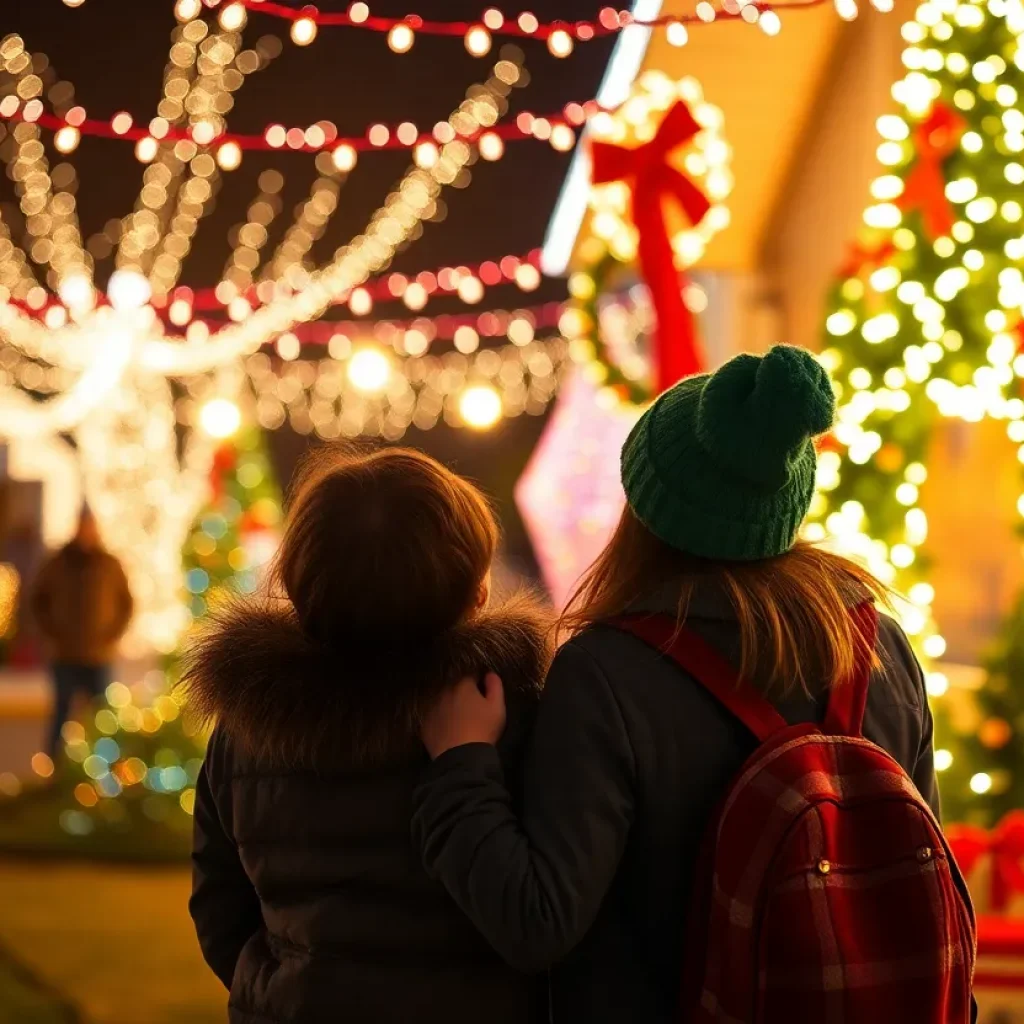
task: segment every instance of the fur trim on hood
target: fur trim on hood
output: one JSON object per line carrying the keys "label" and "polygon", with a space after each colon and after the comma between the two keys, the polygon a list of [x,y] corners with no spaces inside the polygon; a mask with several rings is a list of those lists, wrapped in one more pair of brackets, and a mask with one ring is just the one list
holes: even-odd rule
{"label": "fur trim on hood", "polygon": [[401,648],[399,644],[351,654],[313,643],[302,631],[290,604],[270,599],[237,601],[214,613],[186,647],[182,681],[191,711],[205,722],[214,720],[242,753],[261,762],[299,769],[335,765],[368,768],[421,754],[419,731],[422,715],[438,693],[464,676],[494,670],[502,677],[510,705],[538,699],[551,658],[550,617],[529,595],[522,595],[455,627],[429,642]]}

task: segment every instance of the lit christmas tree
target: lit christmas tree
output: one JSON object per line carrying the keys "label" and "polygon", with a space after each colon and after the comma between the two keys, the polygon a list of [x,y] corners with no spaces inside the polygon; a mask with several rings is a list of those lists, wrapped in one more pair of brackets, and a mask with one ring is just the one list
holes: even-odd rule
{"label": "lit christmas tree", "polygon": [[[194,785],[202,762],[204,739],[183,713],[174,686],[177,679],[177,659],[171,656],[163,667],[146,672],[129,684],[117,680],[81,720],[67,723],[63,729],[65,757],[54,767],[44,755],[37,755],[33,763],[40,774],[55,774],[55,784],[44,801],[34,795],[8,807],[13,813],[0,820],[0,849],[35,849],[48,845],[91,853],[160,858],[183,856],[190,846]],[[222,444],[213,463],[210,501],[197,521],[183,554],[185,589],[193,617],[202,617],[221,589],[251,593],[276,546],[282,503],[260,430],[251,429]]]}
{"label": "lit christmas tree", "polygon": [[[866,235],[854,249],[832,296],[823,360],[833,372],[841,393],[838,423],[820,455],[820,492],[808,534],[814,540],[830,535],[910,599],[901,609],[905,627],[924,658],[941,658],[947,644],[930,616],[934,596],[922,550],[929,524],[918,499],[926,478],[930,435],[939,417],[1006,420],[1011,440],[1024,443],[1024,407],[1016,377],[1024,375],[1021,310],[1024,298],[1021,186],[1024,179],[1024,7],[1020,2],[938,0],[919,5],[914,19],[903,26],[905,75],[891,90],[902,110],[879,118],[878,158],[885,170],[871,185],[873,203],[865,210]],[[991,821],[1007,808],[1024,804],[1024,609],[1018,607],[989,666],[990,678],[970,714],[959,713],[945,696],[949,684],[940,672],[929,672],[927,683],[935,705],[944,797],[950,817]]]}

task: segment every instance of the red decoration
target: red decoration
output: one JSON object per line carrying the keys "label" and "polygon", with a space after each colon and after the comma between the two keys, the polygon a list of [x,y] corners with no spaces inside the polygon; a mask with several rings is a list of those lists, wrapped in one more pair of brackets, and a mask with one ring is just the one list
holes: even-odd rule
{"label": "red decoration", "polygon": [[[556,31],[565,31],[582,42],[614,34],[631,25],[653,28],[666,27],[674,23],[701,25],[710,23],[693,12],[661,16],[651,19],[635,19],[627,12],[605,7],[596,19],[573,22],[557,21],[542,23],[535,18],[530,21],[505,16],[497,28],[488,20],[487,27],[494,34],[525,38],[547,39]],[[310,17],[318,26],[352,27],[387,33],[397,25],[407,25],[416,32],[426,35],[463,36],[480,22],[428,20],[414,14],[399,18],[374,16],[355,18],[348,12],[322,12],[313,6],[293,7],[268,0],[242,0],[245,6],[253,11],[292,21]],[[822,5],[828,0],[794,0],[794,2],[774,4],[757,3],[758,10],[786,11],[807,9]],[[722,7],[715,10],[714,20],[728,21],[742,18],[741,10]]]}
{"label": "red decoration", "polygon": [[947,832],[949,844],[963,873],[968,876],[982,857],[991,857],[990,906],[992,911],[998,913],[1005,911],[1014,895],[1024,893],[1024,811],[1011,811],[991,833],[977,826],[961,825],[951,826]]}
{"label": "red decoration", "polygon": [[639,234],[638,254],[640,266],[651,293],[658,321],[656,341],[656,390],[662,391],[683,377],[699,372],[703,364],[697,350],[695,324],[682,296],[685,279],[675,267],[674,255],[665,220],[663,205],[668,200],[676,202],[694,225],[698,225],[710,208],[710,202],[700,189],[668,162],[671,152],[694,137],[701,129],[686,104],[679,102],[667,113],[654,139],[640,147],[629,149],[602,142],[592,143],[593,184],[602,184],[615,181],[628,181],[632,194],[632,215]]}
{"label": "red decoration", "polygon": [[234,469],[236,461],[236,452],[234,446],[229,443],[224,443],[215,451],[210,473],[210,486],[213,503],[219,502],[225,492],[225,476]]}
{"label": "red decoration", "polygon": [[[109,120],[83,118],[72,124],[67,118],[43,111],[39,100],[31,100],[22,106],[16,103],[16,99],[0,109],[0,120],[31,123],[55,132],[66,127],[74,127],[84,136],[135,142],[151,137],[160,142],[193,141],[202,150],[216,150],[230,141],[244,151],[272,151],[306,153],[332,151],[344,145],[358,151],[410,150],[422,143],[443,144],[433,133],[421,132],[410,138],[388,127],[384,141],[375,144],[367,135],[344,137],[322,130],[317,137],[299,126],[270,125],[262,134],[221,133],[214,138],[200,141],[193,137],[193,129],[168,125],[161,127],[155,136],[146,122],[119,130],[112,124],[121,114],[116,114]],[[474,142],[483,135],[496,135],[509,142],[531,139],[549,141],[551,127],[561,125],[575,129],[581,122],[560,112],[542,116],[532,115],[529,120],[520,115],[517,120],[494,125],[459,137]],[[589,112],[597,112],[601,108],[589,101],[582,107]]]}
{"label": "red decoration", "polygon": [[902,210],[920,209],[925,231],[931,239],[950,234],[956,218],[951,204],[945,194],[945,178],[943,164],[956,148],[966,124],[955,111],[941,103],[936,103],[928,117],[915,127],[913,135],[917,161],[907,179],[899,203]]}
{"label": "red decoration", "polygon": [[899,250],[891,240],[887,240],[871,248],[858,241],[853,243],[848,246],[846,257],[839,269],[839,275],[845,278],[856,276],[866,267],[877,268],[883,264]]}

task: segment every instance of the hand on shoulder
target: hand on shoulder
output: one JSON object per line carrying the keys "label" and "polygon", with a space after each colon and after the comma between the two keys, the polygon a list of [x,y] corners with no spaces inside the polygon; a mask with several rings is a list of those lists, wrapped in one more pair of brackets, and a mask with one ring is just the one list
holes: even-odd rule
{"label": "hand on shoulder", "polygon": [[501,679],[495,673],[487,673],[482,688],[475,677],[466,677],[453,686],[443,691],[425,715],[421,727],[421,738],[431,757],[436,758],[448,750],[458,746],[475,743],[496,744],[504,731],[506,720],[505,696]]}

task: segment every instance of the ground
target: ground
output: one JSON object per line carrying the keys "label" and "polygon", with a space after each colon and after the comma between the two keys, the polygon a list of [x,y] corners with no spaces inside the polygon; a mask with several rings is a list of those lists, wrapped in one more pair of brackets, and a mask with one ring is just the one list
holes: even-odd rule
{"label": "ground", "polygon": [[71,1024],[76,1018],[60,1008],[62,1000],[74,1005],[83,1024],[224,1024],[226,994],[201,959],[186,908],[190,882],[187,867],[121,867],[21,860],[0,860],[0,1010],[0,1024]]}

